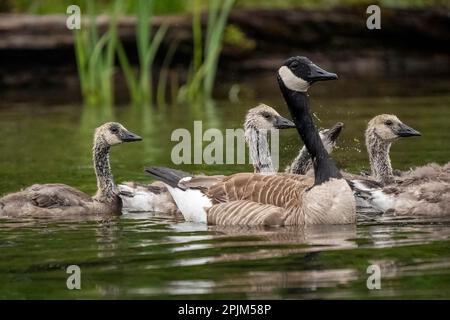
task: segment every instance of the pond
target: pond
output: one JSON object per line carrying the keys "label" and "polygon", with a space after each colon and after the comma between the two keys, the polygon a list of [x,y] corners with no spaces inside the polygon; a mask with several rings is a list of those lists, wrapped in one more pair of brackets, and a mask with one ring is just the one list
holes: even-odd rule
{"label": "pond", "polygon": [[[189,223],[149,213],[124,215],[106,220],[90,219],[81,221],[34,219],[0,219],[0,298],[64,298],[114,299],[119,298],[167,298],[172,299],[255,298],[346,298],[450,298],[450,219],[401,218],[388,216],[372,219],[360,218],[356,226],[324,226],[304,229],[292,228],[219,228]],[[71,185],[89,193],[95,192],[96,186],[91,160],[93,129],[102,122],[114,120],[123,123],[127,128],[143,137],[142,142],[115,147],[110,155],[115,181],[151,181],[142,171],[146,165],[172,166],[170,154],[175,142],[170,141],[171,132],[178,127],[192,130],[194,120],[203,120],[203,130],[210,128],[224,129],[241,127],[247,109],[262,102],[276,107],[282,115],[289,115],[273,78],[260,77],[249,86],[240,83],[239,100],[222,98],[207,105],[176,105],[153,107],[118,106],[97,108],[73,104],[38,101],[24,102],[17,98],[0,101],[0,194],[11,192],[34,183],[59,182]],[[345,127],[333,156],[340,168],[354,172],[369,168],[363,135],[368,120],[379,113],[394,113],[405,123],[422,132],[422,137],[406,138],[393,144],[391,155],[393,166],[400,170],[434,161],[445,164],[449,159],[450,79],[438,79],[434,83],[424,79],[357,79],[349,87],[350,79],[343,78],[334,85],[325,83],[311,89],[311,102],[318,126],[327,127],[338,121],[345,122]],[[293,158],[301,145],[294,130],[284,130],[280,136],[280,161],[282,169]],[[251,165],[181,165],[182,170],[212,174],[226,174],[251,170]],[[66,267],[73,264],[81,267],[81,290],[68,290]],[[381,290],[369,290],[366,284],[369,274],[366,269],[374,263],[381,268]],[[225,94],[230,85],[223,85]]]}

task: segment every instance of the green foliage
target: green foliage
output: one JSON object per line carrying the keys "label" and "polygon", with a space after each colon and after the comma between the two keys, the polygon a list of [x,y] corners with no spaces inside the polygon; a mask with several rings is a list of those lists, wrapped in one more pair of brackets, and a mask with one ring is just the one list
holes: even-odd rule
{"label": "green foliage", "polygon": [[[117,36],[117,21],[119,13],[127,10],[124,0],[115,0],[108,29],[101,37],[95,23],[96,13],[93,1],[86,1],[86,7],[90,20],[89,27],[75,32],[75,49],[82,93],[86,104],[112,104],[114,96],[113,86],[115,61],[116,55],[128,89],[132,104],[150,104],[156,98],[159,104],[164,104],[169,80],[169,67],[178,45],[177,43],[170,44],[159,75],[156,95],[153,94],[153,67],[156,55],[167,32],[169,26],[163,25],[152,34],[151,22],[154,15],[155,4],[159,1],[138,0],[134,6],[137,19],[136,36],[136,42],[139,66],[138,70],[134,70],[130,62],[123,45]],[[202,4],[201,0],[194,0],[192,28],[193,34],[193,58],[188,78],[185,84],[179,89],[177,84],[172,84],[172,90],[176,89],[178,99],[182,101],[193,101],[210,99],[212,95],[223,37],[228,16],[236,0],[213,0],[208,3],[206,34],[203,35],[201,18]],[[239,34],[234,30],[234,38]]]}
{"label": "green foliage", "polygon": [[[449,0],[345,0],[249,0],[237,0],[235,5],[239,7],[262,8],[293,7],[326,8],[337,6],[360,5],[378,4],[384,7],[414,7],[437,6],[449,6]],[[80,6],[82,12],[86,12],[87,8],[85,1],[79,0],[62,0],[58,1],[50,0],[0,0],[0,12],[16,12],[34,14],[63,14],[68,6],[74,4]],[[193,0],[157,0],[154,5],[154,15],[174,14],[191,11],[191,4]],[[125,14],[134,14],[138,5],[138,1],[134,0],[125,1],[126,7],[122,13]],[[108,9],[110,5],[111,1],[107,0],[94,0],[100,11]]]}
{"label": "green foliage", "polygon": [[83,98],[87,104],[105,104],[109,105],[113,103],[113,75],[115,60],[115,55],[117,44],[117,19],[122,7],[122,1],[116,0],[114,4],[108,28],[108,29],[100,38],[95,21],[96,17],[94,2],[88,1],[89,28],[81,28],[81,30],[76,30],[74,34],[75,53]]}
{"label": "green foliage", "polygon": [[[108,11],[112,2],[111,0],[91,0],[87,1],[83,0],[61,0],[57,1],[51,0],[0,0],[0,8],[1,12],[19,12],[31,14],[64,14],[68,5],[78,5],[81,9],[82,12],[88,12],[88,2],[94,2],[99,12]],[[189,6],[189,1],[181,0],[159,0],[154,3],[154,15],[174,14],[183,12],[187,10]],[[139,5],[137,0],[123,0],[124,7],[121,13],[126,15],[135,13]]]}
{"label": "green foliage", "polygon": [[180,89],[179,96],[179,100],[195,101],[200,99],[207,100],[212,97],[212,92],[216,76],[219,57],[222,46],[222,42],[225,26],[230,12],[236,0],[212,0],[209,2],[206,35],[204,41],[202,36],[201,15],[201,4],[200,0],[194,0],[193,15],[193,61],[187,83]]}
{"label": "green foliage", "polygon": [[86,6],[89,17],[89,26],[75,31],[74,35],[75,51],[82,95],[85,103],[94,105],[101,104],[114,104],[114,71],[116,54],[124,76],[130,94],[130,98],[133,104],[148,103],[152,100],[152,70],[154,59],[167,30],[167,26],[162,26],[152,36],[150,24],[153,13],[153,1],[139,0],[136,10],[137,20],[136,40],[139,62],[139,70],[138,74],[133,70],[122,44],[118,38],[117,31],[118,14],[124,10],[124,0],[115,0],[110,18],[110,22],[107,31],[100,36],[95,22],[96,18],[96,9],[93,1],[86,1]]}
{"label": "green foliage", "polygon": [[164,25],[157,30],[153,37],[151,33],[151,20],[153,16],[153,5],[154,1],[139,0],[136,9],[137,22],[136,39],[137,49],[139,61],[139,73],[137,76],[131,68],[127,57],[122,45],[118,46],[118,54],[119,62],[124,73],[127,84],[133,104],[150,103],[152,99],[152,75],[153,65],[156,54],[167,31],[168,27]]}
{"label": "green foliage", "polygon": [[232,46],[236,48],[239,48],[240,51],[253,50],[256,46],[256,41],[247,37],[246,34],[241,31],[238,26],[234,25],[229,25],[227,26],[226,26],[223,38],[223,42],[224,44]]}

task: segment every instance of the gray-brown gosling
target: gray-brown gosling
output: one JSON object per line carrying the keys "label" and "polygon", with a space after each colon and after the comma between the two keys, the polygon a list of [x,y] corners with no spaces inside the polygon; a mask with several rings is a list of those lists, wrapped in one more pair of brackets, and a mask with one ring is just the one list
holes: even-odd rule
{"label": "gray-brown gosling", "polygon": [[48,216],[85,215],[117,215],[121,214],[121,201],[118,195],[111,171],[109,156],[110,147],[127,142],[139,141],[143,139],[135,134],[129,131],[119,123],[110,122],[102,125],[95,130],[93,152],[93,160],[97,182],[97,193],[92,197],[74,188],[64,184],[35,184],[21,191],[7,195],[0,199],[0,215],[13,217],[22,216]]}
{"label": "gray-brown gosling", "polygon": [[449,184],[450,180],[449,171],[450,166],[439,166],[435,164],[426,165],[404,173],[400,176],[395,176],[392,167],[389,153],[392,143],[402,137],[421,136],[418,131],[406,125],[394,115],[384,114],[375,117],[369,121],[365,135],[366,145],[371,167],[371,174],[370,178],[352,176],[350,181],[357,199],[358,212],[371,213],[375,212],[382,213],[391,211],[397,214],[432,215],[442,215],[448,211],[443,209],[450,204],[450,196],[446,197],[450,188]]}
{"label": "gray-brown gosling", "polygon": [[[291,121],[281,116],[276,110],[269,106],[264,104],[259,104],[258,106],[251,109],[247,112],[244,123],[244,131],[246,142],[249,148],[249,154],[253,164],[255,172],[271,173],[275,171],[269,149],[269,144],[267,138],[267,133],[272,130],[281,129],[294,128],[295,124]],[[173,215],[181,214],[177,206],[172,197],[163,183],[157,181],[151,184],[142,184],[134,182],[124,182],[118,186],[123,203],[123,212],[156,212]]]}
{"label": "gray-brown gosling", "polygon": [[295,128],[295,124],[291,121],[279,115],[277,111],[271,107],[261,103],[260,105],[249,110],[245,118],[244,127],[245,138],[249,149],[249,155],[253,165],[255,173],[273,173],[276,171],[274,167],[269,147],[269,143],[267,138],[269,131],[280,129]]}

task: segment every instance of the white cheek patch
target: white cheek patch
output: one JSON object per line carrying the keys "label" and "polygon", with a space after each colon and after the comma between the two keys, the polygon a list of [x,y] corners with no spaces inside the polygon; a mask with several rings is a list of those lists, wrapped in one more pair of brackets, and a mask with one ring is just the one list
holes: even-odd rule
{"label": "white cheek patch", "polygon": [[310,86],[310,84],[306,81],[301,78],[296,76],[292,72],[288,67],[284,66],[282,66],[279,70],[278,72],[285,86],[289,89],[295,91],[306,92]]}

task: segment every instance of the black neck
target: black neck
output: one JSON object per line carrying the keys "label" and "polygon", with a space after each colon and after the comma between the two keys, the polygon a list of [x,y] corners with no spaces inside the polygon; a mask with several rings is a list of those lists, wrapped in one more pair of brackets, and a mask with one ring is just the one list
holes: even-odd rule
{"label": "black neck", "polygon": [[280,88],[291,114],[293,120],[296,125],[297,130],[307,149],[312,159],[314,168],[315,180],[315,184],[318,185],[331,179],[332,178],[343,178],[335,163],[326,150],[321,140],[317,129],[314,124],[309,108],[307,95],[306,92],[293,91],[285,87],[284,83],[279,79]]}

